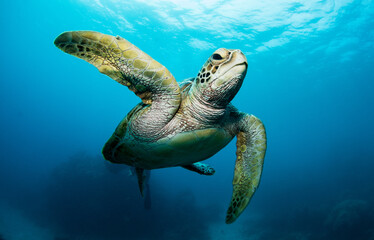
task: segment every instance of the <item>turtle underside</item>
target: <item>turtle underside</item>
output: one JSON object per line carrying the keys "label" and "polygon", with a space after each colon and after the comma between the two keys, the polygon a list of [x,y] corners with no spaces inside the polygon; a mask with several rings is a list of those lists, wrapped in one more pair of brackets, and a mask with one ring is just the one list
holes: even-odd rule
{"label": "turtle underside", "polygon": [[[199,124],[191,125],[196,121],[189,121],[183,118],[187,117],[178,113],[164,129],[167,129],[159,139],[152,141],[145,139],[137,138],[132,135],[129,127],[133,118],[137,111],[141,111],[146,106],[140,104],[130,112],[126,118],[119,124],[116,130],[103,148],[103,154],[106,159],[114,163],[123,163],[135,167],[147,169],[152,169],[187,165],[207,159],[215,154],[230,142],[234,136],[225,129],[216,124],[215,125]],[[169,128],[170,124],[174,128]],[[184,124],[190,124],[185,127]]]}

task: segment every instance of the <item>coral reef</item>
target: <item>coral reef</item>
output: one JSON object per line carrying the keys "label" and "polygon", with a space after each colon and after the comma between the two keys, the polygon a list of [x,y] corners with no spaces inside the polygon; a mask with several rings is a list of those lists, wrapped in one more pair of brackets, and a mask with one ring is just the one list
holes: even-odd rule
{"label": "coral reef", "polygon": [[373,210],[367,202],[363,200],[348,199],[338,203],[330,212],[327,217],[325,221],[325,225],[328,229],[328,236],[335,237],[341,239],[368,239],[371,233],[374,229],[374,221]]}
{"label": "coral reef", "polygon": [[123,235],[128,239],[179,239],[183,240],[196,239],[209,239],[209,234],[207,226],[212,219],[194,200],[194,196],[192,192],[170,193],[161,187],[156,178],[152,178],[151,184],[152,192],[152,210],[146,210],[137,185],[136,178],[129,175],[127,171],[115,171],[112,166],[108,167],[101,157],[95,158],[83,155],[77,155],[60,166],[50,176],[48,189],[46,193],[48,218],[62,236],[67,236],[71,237],[84,236],[88,239],[124,239]]}

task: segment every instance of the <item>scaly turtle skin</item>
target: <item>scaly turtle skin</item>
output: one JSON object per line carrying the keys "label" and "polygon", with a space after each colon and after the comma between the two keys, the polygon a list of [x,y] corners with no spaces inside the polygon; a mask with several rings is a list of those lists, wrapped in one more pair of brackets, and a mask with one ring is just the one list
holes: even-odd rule
{"label": "scaly turtle skin", "polygon": [[226,218],[226,223],[232,223],[245,209],[257,188],[260,180],[266,148],[266,136],[264,127],[261,121],[254,116],[238,111],[230,102],[240,89],[247,70],[247,61],[241,51],[221,48],[215,51],[206,62],[196,77],[184,81],[178,84],[172,74],[163,66],[125,39],[90,31],[65,32],[56,38],[55,45],[63,51],[79,58],[83,59],[97,67],[101,73],[105,74],[121,84],[126,86],[141,98],[142,102],[135,106],[120,123],[111,137],[103,148],[103,154],[106,159],[114,163],[121,163],[135,167],[141,192],[142,194],[146,176],[143,169],[152,169],[179,166],[206,175],[214,174],[214,169],[206,164],[200,162],[212,156],[224,147],[236,136],[237,140],[236,162],[233,183],[233,194]]}

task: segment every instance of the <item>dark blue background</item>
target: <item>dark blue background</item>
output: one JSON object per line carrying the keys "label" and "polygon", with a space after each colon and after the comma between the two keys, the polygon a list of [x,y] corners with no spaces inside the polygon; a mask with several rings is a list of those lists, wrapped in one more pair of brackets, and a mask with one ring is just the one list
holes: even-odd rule
{"label": "dark blue background", "polygon": [[[81,1],[16,1],[0,2],[1,48],[0,113],[0,239],[134,239],[269,239],[374,239],[374,177],[373,123],[374,89],[374,24],[373,20],[374,4],[371,0],[361,1],[301,1],[295,2],[271,1],[260,7],[256,2],[226,1],[182,1],[178,4],[166,0],[122,2],[113,0]],[[196,75],[201,66],[214,50],[220,47],[239,48],[247,55],[249,66],[245,82],[233,102],[240,110],[256,115],[265,123],[268,137],[268,148],[261,185],[247,209],[233,225],[224,225],[224,217],[231,195],[231,186],[235,157],[235,141],[208,161],[217,171],[211,178],[177,168],[154,170],[151,178],[152,210],[145,210],[134,178],[125,166],[113,166],[103,160],[100,150],[119,122],[139,100],[133,93],[97,71],[94,67],[57,49],[53,44],[55,37],[67,30],[93,30],[124,37],[166,66],[179,81]]]}

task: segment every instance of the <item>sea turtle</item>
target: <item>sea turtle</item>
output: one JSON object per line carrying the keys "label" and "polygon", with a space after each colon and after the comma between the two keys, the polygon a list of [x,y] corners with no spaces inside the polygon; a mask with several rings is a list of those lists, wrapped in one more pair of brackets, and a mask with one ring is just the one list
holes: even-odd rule
{"label": "sea turtle", "polygon": [[102,73],[107,75],[121,84],[126,86],[141,98],[142,102],[135,106],[119,124],[115,131],[103,148],[103,157],[113,163],[120,163],[135,167],[141,194],[145,183],[145,175],[144,170],[178,166],[206,175],[213,175],[215,170],[208,165],[200,162],[212,156],[224,147],[236,136],[237,140],[236,161],[233,182],[233,195],[227,212],[226,223],[233,223],[247,206],[258,186],[262,171],[266,148],[266,136],[264,126],[257,117],[239,111],[230,103],[239,90],[246,74],[248,64],[245,55],[239,50],[233,50],[222,48],[215,51],[207,60],[196,77],[185,80],[178,84],[172,74],[162,65],[125,39],[91,31],[74,31],[63,33],[56,38],[54,43],[58,48],[67,53],[82,59],[94,65]]}

